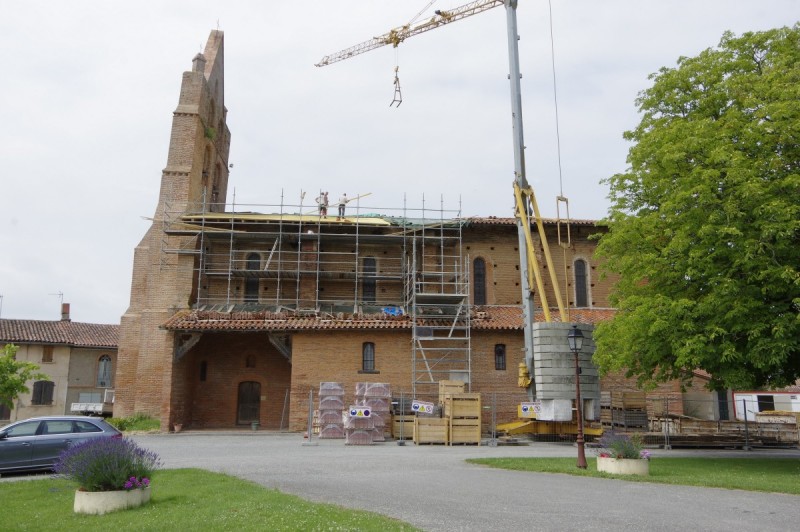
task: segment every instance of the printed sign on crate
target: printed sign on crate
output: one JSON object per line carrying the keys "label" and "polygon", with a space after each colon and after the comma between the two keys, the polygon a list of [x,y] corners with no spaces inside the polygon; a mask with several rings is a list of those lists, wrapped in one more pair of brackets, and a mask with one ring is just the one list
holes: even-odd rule
{"label": "printed sign on crate", "polygon": [[536,401],[532,402],[525,402],[521,403],[520,408],[520,413],[521,417],[526,418],[535,418],[539,414],[541,414],[542,408],[541,401]]}
{"label": "printed sign on crate", "polygon": [[412,410],[416,413],[433,414],[434,408],[434,404],[428,402],[413,400],[412,403]]}
{"label": "printed sign on crate", "polygon": [[371,416],[371,411],[369,407],[363,406],[350,406],[349,413],[350,417],[362,417],[366,418]]}

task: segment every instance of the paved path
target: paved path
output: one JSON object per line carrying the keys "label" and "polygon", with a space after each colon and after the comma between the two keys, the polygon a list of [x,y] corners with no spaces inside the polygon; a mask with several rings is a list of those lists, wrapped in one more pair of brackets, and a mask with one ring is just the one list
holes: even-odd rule
{"label": "paved path", "polygon": [[[537,443],[522,447],[399,445],[394,441],[368,446],[345,446],[342,440],[321,440],[307,446],[299,434],[231,432],[186,432],[182,433],[135,436],[140,444],[159,453],[168,468],[200,467],[235,475],[309,500],[368,510],[397,518],[429,531],[558,530],[628,530],[781,531],[796,530],[800,511],[800,496],[655,484],[551,474],[542,474],[497,470],[465,463],[470,457],[575,456],[575,446],[568,444]],[[772,456],[800,458],[800,450],[766,451],[719,451],[653,450],[654,460],[661,456]]]}

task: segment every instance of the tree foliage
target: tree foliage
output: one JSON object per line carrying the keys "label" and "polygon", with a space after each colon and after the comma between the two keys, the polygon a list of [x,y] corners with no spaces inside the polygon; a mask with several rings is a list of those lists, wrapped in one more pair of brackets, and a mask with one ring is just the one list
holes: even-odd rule
{"label": "tree foliage", "polygon": [[4,404],[9,408],[13,408],[13,401],[22,393],[26,393],[30,391],[26,385],[26,381],[47,379],[47,375],[39,372],[39,366],[30,362],[17,361],[15,357],[18,347],[12,344],[8,344],[3,347],[2,355],[0,355],[0,404]]}
{"label": "tree foliage", "polygon": [[678,378],[687,381],[696,368],[710,373],[714,388],[745,388],[790,385],[800,376],[800,105],[800,24],[790,27],[736,36],[726,32],[717,48],[707,49],[694,58],[679,58],[676,68],[663,68],[651,76],[654,85],[640,93],[637,103],[642,118],[638,127],[623,136],[634,143],[628,154],[629,169],[606,180],[610,188],[609,231],[599,241],[598,250],[608,269],[621,275],[610,300],[620,310],[614,320],[597,326],[595,360],[603,371],[624,369],[642,385]]}

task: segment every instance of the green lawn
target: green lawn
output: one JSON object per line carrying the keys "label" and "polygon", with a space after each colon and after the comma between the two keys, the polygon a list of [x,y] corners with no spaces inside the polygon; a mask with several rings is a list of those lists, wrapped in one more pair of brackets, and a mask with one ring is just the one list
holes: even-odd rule
{"label": "green lawn", "polygon": [[107,531],[112,530],[238,530],[369,531],[408,531],[416,529],[405,523],[373,513],[346,509],[332,505],[313,503],[230,476],[197,469],[160,470],[154,475],[151,503],[139,508],[95,516],[74,514],[73,507],[75,486],[72,482],[58,478],[0,483],[0,498],[3,516],[0,522],[1,529],[14,531],[55,530]]}
{"label": "green lawn", "polygon": [[646,477],[613,475],[597,472],[595,458],[588,458],[588,470],[577,469],[575,458],[500,458],[472,459],[467,462],[498,468],[533,472],[558,473],[605,478],[621,478],[632,481],[672,484],[772,492],[800,495],[800,459],[737,458],[653,458],[650,462],[650,475]]}

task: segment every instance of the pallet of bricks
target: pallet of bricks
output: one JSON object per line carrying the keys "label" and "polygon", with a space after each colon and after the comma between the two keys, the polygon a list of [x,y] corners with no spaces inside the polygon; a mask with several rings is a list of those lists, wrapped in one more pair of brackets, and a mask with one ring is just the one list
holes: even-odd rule
{"label": "pallet of bricks", "polygon": [[[357,383],[354,404],[345,420],[345,445],[370,445],[375,442],[385,442],[385,432],[389,426],[391,418],[390,412],[391,408],[391,386],[387,383]],[[352,415],[352,411],[369,412],[369,416],[361,417]]]}
{"label": "pallet of bricks", "polygon": [[[633,428],[648,428],[648,421],[646,395],[644,392],[623,391],[611,391],[610,396],[611,424],[615,428],[620,427],[624,429]],[[602,396],[601,399],[601,422],[603,421],[602,410]]]}
{"label": "pallet of bricks", "polygon": [[443,404],[443,412],[448,424],[448,441],[449,445],[458,444],[473,444],[480,445],[481,437],[481,397],[479,393],[451,392],[446,390],[443,394],[440,388],[440,398]]}
{"label": "pallet of bricks", "polygon": [[320,382],[317,420],[318,430],[318,437],[321,439],[341,439],[345,438],[344,420],[343,416],[345,409],[344,398],[345,392],[341,383],[331,382]]}

